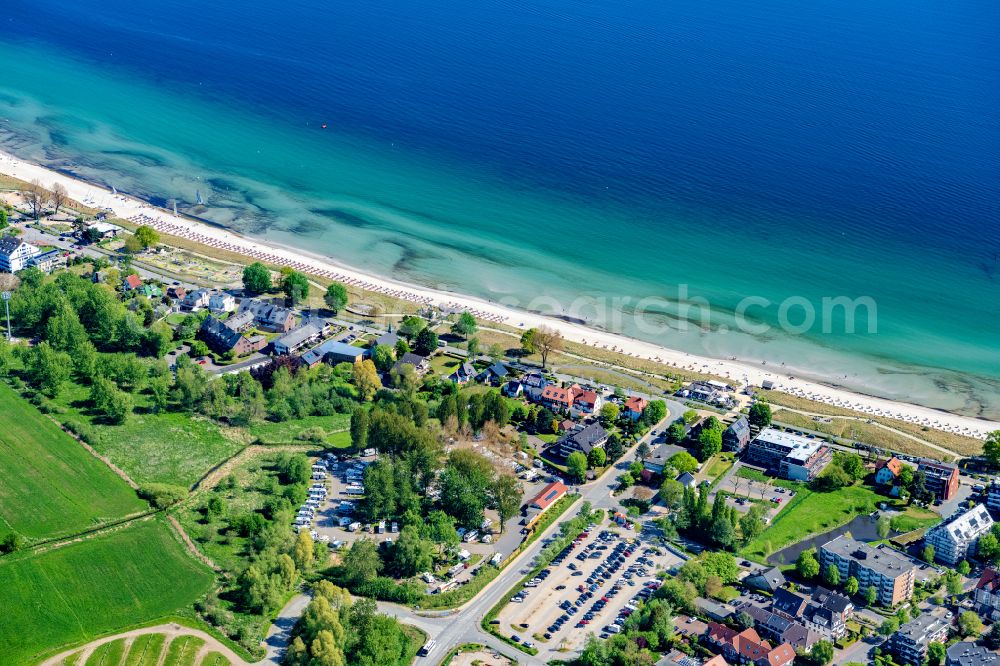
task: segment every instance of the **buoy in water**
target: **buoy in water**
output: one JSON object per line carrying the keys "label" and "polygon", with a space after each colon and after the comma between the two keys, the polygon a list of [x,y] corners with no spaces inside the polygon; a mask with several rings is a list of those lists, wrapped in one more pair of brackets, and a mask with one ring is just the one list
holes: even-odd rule
{"label": "buoy in water", "polygon": [[325,123],[320,126],[324,129],[328,128],[327,127],[327,123],[326,125]]}

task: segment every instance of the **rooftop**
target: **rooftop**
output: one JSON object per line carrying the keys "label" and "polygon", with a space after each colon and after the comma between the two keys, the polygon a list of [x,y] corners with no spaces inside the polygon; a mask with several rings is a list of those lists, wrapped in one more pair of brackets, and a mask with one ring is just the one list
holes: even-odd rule
{"label": "rooftop", "polygon": [[987,649],[986,647],[969,642],[959,642],[950,646],[947,650],[947,663],[962,666],[1000,665],[1000,655]]}
{"label": "rooftop", "polygon": [[874,547],[845,535],[842,535],[823,545],[821,549],[834,553],[843,558],[854,559],[866,568],[890,578],[895,578],[901,575],[915,570],[914,564],[903,555],[887,547],[882,546]]}
{"label": "rooftop", "polygon": [[787,456],[796,459],[806,460],[818,451],[824,444],[822,440],[812,439],[772,428],[764,428],[753,442],[763,442],[789,450]]}
{"label": "rooftop", "polygon": [[924,613],[901,626],[893,637],[895,639],[903,639],[909,642],[920,644],[925,644],[929,642],[928,638],[942,629],[942,628],[950,626],[950,617],[939,617],[928,613]]}

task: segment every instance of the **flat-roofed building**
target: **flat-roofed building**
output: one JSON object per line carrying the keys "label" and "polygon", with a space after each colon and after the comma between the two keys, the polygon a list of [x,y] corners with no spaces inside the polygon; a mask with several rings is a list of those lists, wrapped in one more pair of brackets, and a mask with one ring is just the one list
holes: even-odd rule
{"label": "flat-roofed building", "polygon": [[859,590],[864,591],[871,587],[875,587],[878,603],[891,607],[912,597],[916,574],[916,568],[912,561],[900,553],[883,545],[874,547],[845,535],[841,535],[821,546],[819,550],[820,565],[823,570],[832,565],[837,568],[842,581],[853,575],[859,581]]}
{"label": "flat-roofed building", "polygon": [[888,642],[888,648],[901,664],[923,664],[927,655],[927,648],[931,642],[945,642],[951,622],[951,614],[944,613],[940,615],[929,613],[924,613],[900,627],[898,631],[891,636]]}
{"label": "flat-roofed building", "polygon": [[832,452],[821,440],[813,439],[771,428],[766,428],[748,445],[746,456],[747,461],[767,468],[771,473],[790,480],[810,481],[828,465],[832,458]]}

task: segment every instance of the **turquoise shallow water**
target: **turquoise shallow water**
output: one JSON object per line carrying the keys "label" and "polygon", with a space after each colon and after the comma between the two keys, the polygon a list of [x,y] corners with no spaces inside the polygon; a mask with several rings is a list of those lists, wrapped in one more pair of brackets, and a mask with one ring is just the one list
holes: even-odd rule
{"label": "turquoise shallow water", "polygon": [[[13,1],[0,34],[0,142],[7,150],[162,203],[173,199],[190,212],[197,190],[208,200],[203,216],[249,234],[318,252],[365,270],[546,311],[572,313],[598,325],[696,353],[749,359],[871,393],[1000,418],[1000,357],[997,291],[998,55],[988,39],[998,25],[997,8],[952,3],[818,3],[805,9],[792,2],[644,3],[623,7],[554,0],[530,6],[501,2],[329,7],[302,0],[280,7],[249,1],[238,14],[181,0],[153,3]],[[845,333],[839,315],[793,335],[779,326],[780,302],[792,303],[790,323],[800,323],[802,302],[821,315],[823,297],[872,298],[877,308],[877,333]],[[766,333],[734,330],[733,313],[747,295],[771,302],[748,310],[750,324],[768,324]]]}

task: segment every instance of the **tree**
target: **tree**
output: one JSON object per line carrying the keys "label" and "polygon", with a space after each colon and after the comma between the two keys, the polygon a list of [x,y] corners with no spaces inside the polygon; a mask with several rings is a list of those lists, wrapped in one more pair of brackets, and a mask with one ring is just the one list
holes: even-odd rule
{"label": "tree", "polygon": [[0,205],[0,230],[1,230],[7,227],[9,218],[7,210],[3,205]]}
{"label": "tree", "polygon": [[69,198],[66,188],[60,183],[56,183],[52,186],[50,199],[54,209],[54,214],[58,214],[60,208],[67,204]]}
{"label": "tree", "polygon": [[520,346],[525,355],[530,355],[536,353],[537,349],[535,341],[535,335],[538,329],[530,328],[523,332],[520,338]]}
{"label": "tree", "polygon": [[989,432],[983,446],[983,455],[990,463],[994,467],[1000,466],[1000,430]]}
{"label": "tree", "polygon": [[375,542],[364,537],[354,543],[344,556],[342,565],[345,578],[349,581],[356,583],[369,582],[377,577],[382,568],[382,564]]}
{"label": "tree", "polygon": [[[500,530],[503,531],[507,521],[517,513],[521,505],[522,494],[517,480],[512,474],[499,474],[492,489],[493,502],[500,519]],[[597,452],[602,449],[593,449]]]}
{"label": "tree", "polygon": [[604,467],[607,461],[607,454],[603,448],[593,448],[587,457],[589,466],[593,468],[599,468]]}
{"label": "tree", "polygon": [[961,636],[977,639],[983,633],[983,623],[977,614],[972,611],[965,611],[959,615],[958,622],[958,626]]}
{"label": "tree", "polygon": [[465,338],[475,334],[478,329],[476,321],[473,315],[467,311],[459,315],[458,319],[451,327],[452,332]]}
{"label": "tree", "polygon": [[675,509],[680,506],[684,495],[684,485],[673,479],[668,479],[664,480],[660,487],[659,491],[660,501],[666,506],[671,509]]}
{"label": "tree", "polygon": [[433,567],[433,546],[431,542],[420,537],[417,526],[404,526],[398,540],[392,550],[396,573],[402,577],[409,577],[424,571],[430,571]]}
{"label": "tree", "polygon": [[137,228],[134,233],[134,236],[144,249],[154,246],[159,243],[160,237],[156,230],[148,226],[144,225]]}
{"label": "tree", "polygon": [[945,645],[939,642],[931,642],[928,646],[927,654],[928,666],[940,666],[944,663],[946,655],[946,650]]}
{"label": "tree", "polygon": [[921,553],[921,556],[924,561],[928,563],[933,563],[935,558],[935,549],[933,545],[928,543],[924,547]]}
{"label": "tree", "polygon": [[991,650],[995,650],[1000,649],[1000,622],[996,622],[992,625],[990,630],[984,638],[984,641],[987,647]]}
{"label": "tree", "polygon": [[764,509],[755,505],[745,514],[738,520],[744,543],[749,543],[763,532],[765,528],[763,517]]}
{"label": "tree", "polygon": [[429,535],[431,539],[442,546],[442,549],[459,544],[459,537],[455,526],[455,522],[454,518],[443,511],[439,510],[434,510],[429,513],[426,518],[426,523]]}
{"label": "tree", "polygon": [[324,301],[328,308],[335,314],[347,306],[349,298],[347,290],[345,286],[338,282],[332,282],[328,288],[324,296]]}
{"label": "tree", "polygon": [[688,425],[692,425],[698,421],[699,417],[697,411],[692,409],[687,409],[682,415],[683,422]]}
{"label": "tree", "polygon": [[847,474],[854,480],[858,480],[863,479],[866,474],[866,470],[862,459],[858,454],[841,451],[835,452],[833,461]]}
{"label": "tree", "polygon": [[314,542],[308,530],[303,530],[298,533],[296,538],[292,553],[294,562],[299,570],[306,570],[311,567],[314,557]]}
{"label": "tree", "polygon": [[977,555],[982,559],[995,565],[1000,557],[1000,542],[993,533],[986,533],[981,536],[977,545]]}
{"label": "tree", "polygon": [[351,439],[353,447],[359,451],[367,448],[369,421],[369,415],[368,410],[357,406],[351,413],[350,428]]}
{"label": "tree", "polygon": [[899,476],[899,482],[901,486],[906,489],[911,489],[914,479],[914,472],[913,468],[907,465],[902,465]]}
{"label": "tree", "polygon": [[699,463],[694,457],[685,451],[681,451],[671,456],[668,460],[669,465],[680,474],[685,473],[692,473],[698,469]]}
{"label": "tree", "polygon": [[848,596],[852,596],[857,594],[859,587],[859,583],[856,577],[850,575],[844,585],[844,591]]}
{"label": "tree", "polygon": [[307,277],[302,273],[295,271],[290,271],[284,277],[282,284],[283,291],[288,299],[294,304],[307,300],[309,293],[309,282]]}
{"label": "tree", "polygon": [[272,287],[271,272],[262,262],[254,262],[243,269],[242,279],[244,290],[252,294],[262,294],[270,291]]}
{"label": "tree", "polygon": [[772,421],[772,412],[770,406],[766,403],[758,401],[753,403],[749,409],[748,416],[749,423],[760,428],[768,427]]}
{"label": "tree", "polygon": [[479,341],[477,337],[472,337],[467,339],[466,347],[467,353],[467,358],[470,360],[475,360],[479,355]]}
{"label": "tree", "polygon": [[606,425],[611,425],[617,422],[620,414],[620,409],[618,405],[612,402],[607,402],[600,408],[600,417],[602,422]]}
{"label": "tree", "polygon": [[393,355],[393,348],[388,345],[381,344],[375,347],[371,353],[371,358],[376,368],[379,372],[386,373],[391,370],[395,362]]}
{"label": "tree", "polygon": [[567,457],[566,463],[568,476],[577,483],[581,483],[585,480],[588,464],[586,456],[581,451],[575,451]]}
{"label": "tree", "polygon": [[404,318],[401,323],[398,330],[400,334],[413,339],[416,336],[427,327],[427,321],[419,316],[413,315]]}
{"label": "tree", "polygon": [[722,434],[720,430],[715,428],[704,427],[699,436],[697,451],[699,459],[703,462],[709,458],[722,450]]}
{"label": "tree", "polygon": [[31,349],[28,355],[26,365],[26,374],[30,381],[44,394],[50,397],[55,396],[64,382],[68,379],[72,367],[71,358],[68,354],[56,351],[48,342],[43,341]]}
{"label": "tree", "polygon": [[134,235],[130,235],[125,238],[122,249],[129,254],[133,255],[142,252],[144,248],[140,240]]}
{"label": "tree", "polygon": [[49,197],[48,193],[42,186],[38,180],[33,180],[24,194],[27,202],[31,209],[33,217],[37,220],[41,217],[45,204]]}
{"label": "tree", "polygon": [[875,587],[870,585],[866,588],[865,593],[865,597],[866,605],[869,607],[873,606],[876,602],[878,598],[877,591]]}
{"label": "tree", "polygon": [[[651,455],[652,451],[650,445],[645,441],[641,441],[636,449],[636,461],[644,461]],[[640,466],[640,473],[641,471],[641,464]]]}
{"label": "tree", "polygon": [[839,569],[832,563],[827,565],[823,572],[823,579],[828,585],[834,588],[838,587],[840,583],[840,576]]}
{"label": "tree", "polygon": [[434,331],[429,328],[424,328],[416,334],[414,349],[415,353],[422,356],[429,356],[437,350],[439,342],[438,336]]}
{"label": "tree", "polygon": [[891,521],[888,517],[883,515],[878,519],[877,526],[877,533],[880,538],[883,539],[887,538],[891,530]]}
{"label": "tree", "polygon": [[834,647],[832,643],[826,640],[820,640],[811,647],[809,656],[812,663],[818,666],[824,666],[832,662],[834,657]]}
{"label": "tree", "polygon": [[613,433],[605,447],[608,461],[614,461],[620,459],[624,452],[624,448],[620,437],[617,433]]}
{"label": "tree", "polygon": [[797,559],[796,564],[796,569],[798,573],[803,579],[810,580],[816,577],[820,572],[820,565],[816,558],[814,549],[809,549],[802,552]]}
{"label": "tree", "polygon": [[963,576],[967,576],[971,570],[971,566],[969,562],[965,560],[961,560],[956,567],[956,571]]}
{"label": "tree", "polygon": [[668,412],[665,401],[661,400],[652,400],[647,405],[643,412],[642,417],[643,421],[649,425],[655,425],[664,419]]}
{"label": "tree", "polygon": [[370,359],[366,359],[359,363],[355,363],[353,367],[353,375],[352,382],[358,390],[360,396],[363,401],[369,401],[373,399],[375,395],[382,386],[374,363]]}
{"label": "tree", "polygon": [[670,425],[667,431],[666,436],[667,441],[674,444],[679,444],[684,441],[687,435],[687,430],[683,422],[677,421]]}
{"label": "tree", "polygon": [[545,327],[539,327],[536,331],[533,337],[535,347],[541,356],[542,363],[542,367],[546,368],[549,355],[554,352],[557,352],[563,349],[564,341],[562,334],[556,330]]}
{"label": "tree", "polygon": [[895,633],[899,628],[899,620],[894,617],[889,617],[883,621],[879,628],[879,633],[884,636],[889,636]]}

